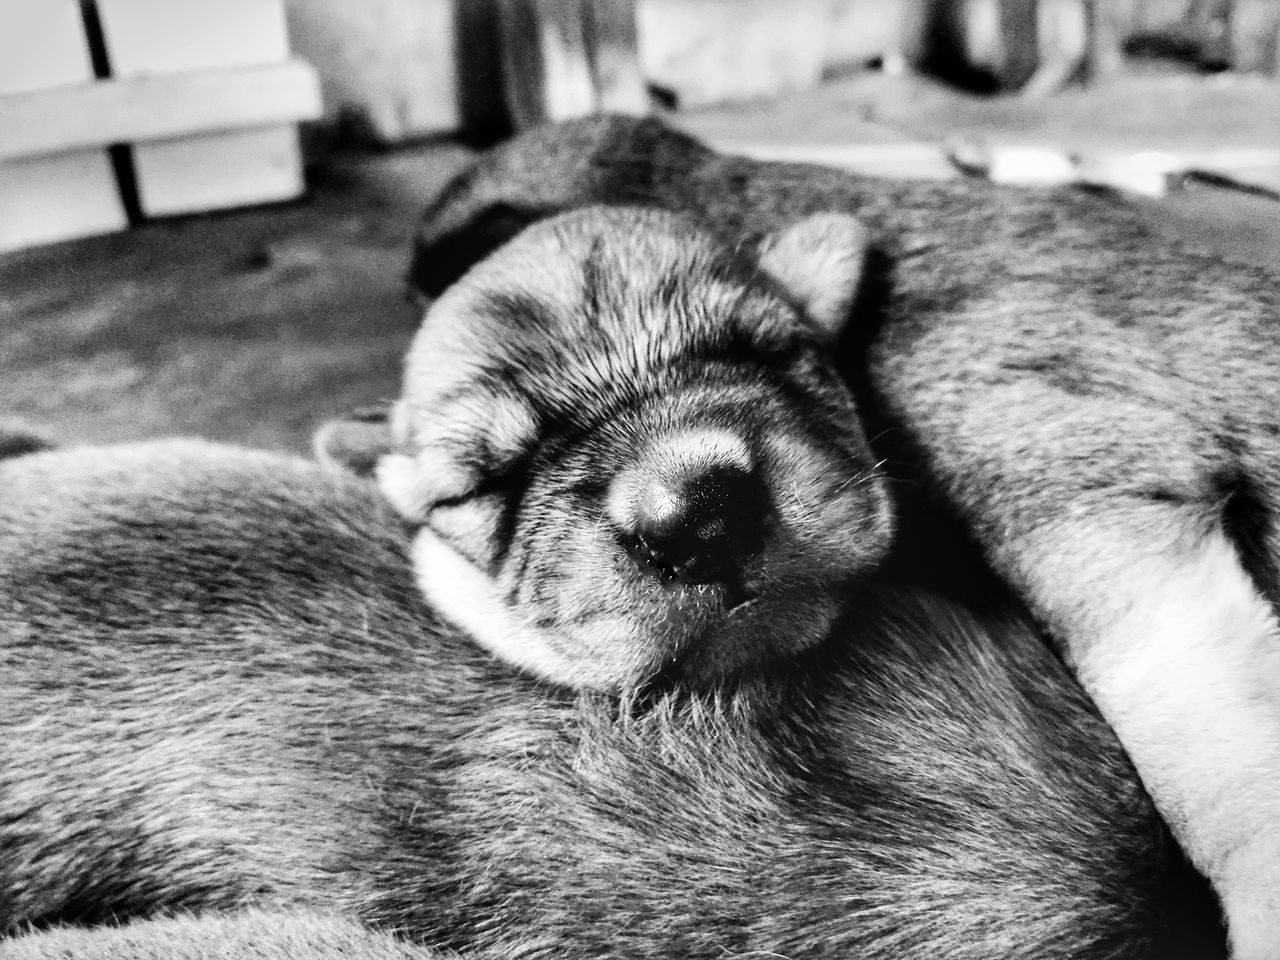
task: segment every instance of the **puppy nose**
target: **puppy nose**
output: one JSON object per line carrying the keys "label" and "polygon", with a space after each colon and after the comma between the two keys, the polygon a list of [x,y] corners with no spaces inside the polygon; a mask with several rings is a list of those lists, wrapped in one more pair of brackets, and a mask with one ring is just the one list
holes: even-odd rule
{"label": "puppy nose", "polygon": [[634,511],[634,555],[639,563],[662,579],[677,579],[694,584],[733,581],[742,564],[762,548],[769,510],[767,489],[755,471],[736,465],[691,465],[687,471],[648,476],[637,492]]}

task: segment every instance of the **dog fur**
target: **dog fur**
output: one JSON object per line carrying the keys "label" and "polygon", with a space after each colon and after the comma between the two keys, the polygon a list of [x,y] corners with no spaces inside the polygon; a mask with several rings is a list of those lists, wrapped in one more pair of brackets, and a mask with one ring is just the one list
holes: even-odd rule
{"label": "dog fur", "polygon": [[348,918],[303,909],[271,911],[251,909],[237,912],[169,916],[118,925],[86,927],[63,924],[41,933],[0,941],[0,955],[7,960],[450,960],[457,955],[415,945]]}
{"label": "dog fur", "polygon": [[534,131],[489,153],[448,189],[423,217],[412,274],[417,289],[432,296],[498,243],[540,218],[599,203],[676,210],[747,253],[801,218],[831,211],[857,217],[870,232],[869,264],[854,312],[849,364],[870,429],[904,486],[935,492],[1055,640],[1125,745],[1173,831],[1221,896],[1236,958],[1267,958],[1280,952],[1280,667],[1275,602],[1280,593],[1280,416],[1280,303],[1275,274],[1158,241],[1114,198],[1079,192],[1027,192],[975,182],[893,183],[811,167],[767,164],[717,155],[657,121],[605,118]]}
{"label": "dog fur", "polygon": [[[1016,618],[982,620],[914,590],[871,589],[830,638],[785,664],[716,689],[660,691],[643,703],[548,685],[506,665],[441,623],[417,594],[402,526],[367,483],[295,459],[191,442],[39,452],[0,463],[0,873],[0,954],[19,958],[133,956],[339,956],[364,923],[355,957],[422,956],[388,942],[378,929],[425,948],[496,957],[720,957],[728,955],[889,958],[1111,958],[1173,955],[1150,939],[1163,929],[1180,948],[1186,911],[1169,896],[1176,860],[1121,748],[1035,632]],[[63,926],[139,921],[92,936]],[[247,930],[263,932],[253,952],[237,953]]]}
{"label": "dog fur", "polygon": [[[407,358],[404,392],[391,418],[387,455],[375,467],[382,491],[419,532],[415,550],[420,582],[433,606],[501,656],[555,682],[614,691],[635,688],[660,675],[687,683],[727,678],[736,670],[793,654],[824,639],[854,580],[879,566],[892,543],[890,500],[851,397],[830,360],[828,347],[846,316],[862,270],[863,230],[854,218],[810,217],[770,238],[759,256],[740,257],[686,219],[662,211],[602,208],[579,211],[532,226],[457,282],[429,310]],[[362,437],[367,423],[329,429],[317,444],[330,459],[354,461],[357,469],[374,458],[343,438]],[[682,491],[713,483],[732,486],[695,504]],[[646,537],[654,510],[674,519]]]}

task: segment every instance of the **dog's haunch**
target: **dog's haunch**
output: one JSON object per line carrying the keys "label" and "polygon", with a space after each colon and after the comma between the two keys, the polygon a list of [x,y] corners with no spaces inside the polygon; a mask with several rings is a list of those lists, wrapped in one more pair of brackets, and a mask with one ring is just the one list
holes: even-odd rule
{"label": "dog's haunch", "polygon": [[818,214],[763,242],[750,256],[725,250],[687,219],[655,211],[595,207],[533,225],[472,270],[432,305],[407,360],[405,391],[391,418],[394,450],[377,467],[380,486],[407,520],[420,528],[415,546],[420,585],[438,608],[503,657],[559,683],[613,690],[637,686],[658,675],[709,681],[812,645],[825,635],[848,583],[882,559],[891,536],[890,504],[848,391],[824,357],[849,310],[862,265],[863,233],[854,219]]}

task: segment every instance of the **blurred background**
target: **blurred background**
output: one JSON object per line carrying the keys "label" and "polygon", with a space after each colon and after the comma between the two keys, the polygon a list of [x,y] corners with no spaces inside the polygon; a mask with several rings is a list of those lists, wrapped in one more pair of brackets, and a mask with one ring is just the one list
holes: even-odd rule
{"label": "blurred background", "polygon": [[1041,190],[1078,182],[1107,187],[1163,234],[1265,267],[1280,264],[1280,0],[299,0],[0,0],[0,418],[25,419],[69,440],[104,441],[183,433],[303,451],[317,422],[398,394],[401,356],[420,317],[403,296],[409,237],[420,207],[480,148],[530,124],[603,111],[660,113],[721,149],[762,157],[823,163],[878,176],[929,178],[979,176]]}

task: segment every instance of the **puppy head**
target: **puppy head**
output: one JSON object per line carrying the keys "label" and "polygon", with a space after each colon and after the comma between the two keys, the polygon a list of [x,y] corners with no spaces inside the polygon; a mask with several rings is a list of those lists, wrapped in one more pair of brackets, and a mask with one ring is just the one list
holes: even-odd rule
{"label": "puppy head", "polygon": [[849,582],[884,557],[891,534],[890,506],[847,390],[823,357],[850,308],[862,263],[863,235],[855,220],[835,215],[815,216],[765,240],[750,257],[725,250],[685,218],[653,210],[591,208],[535,224],[468,273],[432,305],[407,359],[405,390],[391,417],[396,451],[378,462],[381,489],[418,532],[414,551],[421,586],[438,609],[500,655],[558,683],[612,690],[634,687],[661,673],[696,682],[711,681],[809,646],[824,637]]}

